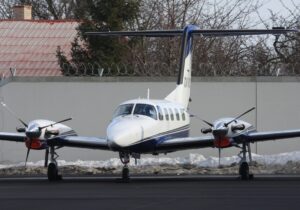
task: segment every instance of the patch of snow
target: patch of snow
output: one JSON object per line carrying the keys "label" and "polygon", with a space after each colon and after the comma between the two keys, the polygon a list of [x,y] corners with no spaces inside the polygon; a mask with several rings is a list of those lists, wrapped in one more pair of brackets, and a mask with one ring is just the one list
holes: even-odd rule
{"label": "patch of snow", "polygon": [[[185,157],[170,158],[166,157],[157,157],[141,158],[138,162],[138,166],[144,166],[175,165],[192,165],[200,167],[208,167],[213,168],[219,166],[219,161],[218,157],[205,157],[200,154],[189,154],[189,156]],[[272,155],[264,155],[252,154],[253,160],[260,164],[269,165],[284,165],[290,161],[293,162],[300,162],[300,151],[294,151],[296,152],[291,152]],[[59,166],[68,166],[72,165],[77,166],[91,168],[115,168],[119,167],[123,165],[118,158],[113,158],[108,160],[102,161],[97,161],[93,160],[89,161],[85,161],[81,160],[73,161],[58,160]],[[240,159],[238,156],[233,156],[229,157],[221,157],[221,165],[225,166],[229,166],[235,163],[239,163]],[[15,167],[24,167],[24,161],[16,164],[0,164],[0,169]],[[44,165],[44,161],[41,160],[36,162],[28,162],[27,165],[29,167],[40,167]],[[132,159],[130,163],[131,167],[135,165],[135,161]]]}

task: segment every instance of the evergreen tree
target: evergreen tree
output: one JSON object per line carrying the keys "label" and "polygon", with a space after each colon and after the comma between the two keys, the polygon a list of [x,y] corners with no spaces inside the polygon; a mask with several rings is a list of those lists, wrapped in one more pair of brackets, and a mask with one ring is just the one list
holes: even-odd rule
{"label": "evergreen tree", "polygon": [[78,30],[78,34],[75,40],[73,41],[71,51],[71,58],[69,61],[65,54],[58,47],[57,52],[58,61],[64,75],[98,75],[100,69],[105,69],[104,74],[108,75],[111,73],[106,70],[115,71],[118,65],[124,56],[124,51],[126,44],[120,39],[105,37],[88,36],[84,33],[91,31],[103,31],[124,30],[134,19],[138,13],[139,5],[138,0],[89,0],[85,1],[78,1],[75,13],[76,18],[81,20]]}

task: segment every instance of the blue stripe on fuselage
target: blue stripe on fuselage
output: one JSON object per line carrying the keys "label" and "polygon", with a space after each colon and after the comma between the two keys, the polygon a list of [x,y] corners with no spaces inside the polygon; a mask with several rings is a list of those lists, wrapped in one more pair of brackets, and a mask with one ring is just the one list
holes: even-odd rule
{"label": "blue stripe on fuselage", "polygon": [[141,141],[140,143],[134,144],[134,145],[122,148],[122,150],[137,153],[150,153],[155,152],[156,145],[161,142],[172,139],[177,138],[181,138],[188,137],[189,135],[189,128],[179,131],[166,134],[161,136],[150,138],[149,140]]}

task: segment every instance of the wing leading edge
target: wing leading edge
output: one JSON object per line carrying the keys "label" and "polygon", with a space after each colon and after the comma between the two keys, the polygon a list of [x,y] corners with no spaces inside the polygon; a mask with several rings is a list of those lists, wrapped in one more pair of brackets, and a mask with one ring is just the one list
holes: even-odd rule
{"label": "wing leading edge", "polygon": [[258,132],[250,133],[247,135],[245,137],[246,140],[252,142],[267,141],[272,140],[276,140],[283,139],[300,137],[300,130],[288,130],[286,131],[278,131],[262,132]]}
{"label": "wing leading edge", "polygon": [[175,151],[189,149],[193,149],[210,147],[214,147],[214,137],[212,136],[203,136],[199,137],[192,137],[180,138],[172,139],[161,142],[156,145],[156,151]]}
{"label": "wing leading edge", "polygon": [[[157,144],[156,149],[158,151],[175,151],[189,149],[197,149],[202,148],[215,147],[214,142],[215,140],[213,136],[201,136],[197,137],[193,137],[181,138],[172,139],[161,142]],[[233,137],[234,142],[238,144],[240,144],[244,142],[252,142],[250,143],[258,142],[274,140],[286,139],[300,137],[300,130],[288,130],[286,131],[280,131],[260,132],[256,132],[245,134],[240,135],[235,137]]]}
{"label": "wing leading edge", "polygon": [[83,148],[94,149],[109,150],[108,144],[106,139],[104,138],[93,137],[75,136],[66,136],[64,137],[58,137],[48,140],[48,142],[47,142],[49,146],[70,147]]}
{"label": "wing leading edge", "polygon": [[14,133],[4,132],[0,132],[0,140],[8,141],[19,142],[25,142],[26,137],[24,133]]}

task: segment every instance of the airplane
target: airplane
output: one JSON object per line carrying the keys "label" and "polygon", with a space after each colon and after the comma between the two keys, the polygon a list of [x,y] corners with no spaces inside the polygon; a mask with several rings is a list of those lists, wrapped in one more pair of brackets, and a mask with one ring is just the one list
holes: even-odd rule
{"label": "airplane", "polygon": [[261,132],[256,132],[253,126],[236,118],[222,119],[213,123],[205,122],[211,127],[206,129],[202,129],[202,133],[207,134],[211,133],[213,135],[205,135],[193,137],[189,137],[190,125],[190,115],[188,112],[188,107],[190,100],[193,45],[193,36],[215,37],[272,34],[277,37],[281,34],[293,32],[298,32],[298,30],[281,28],[265,29],[210,30],[200,29],[194,25],[187,25],[184,29],[148,31],[119,31],[97,32],[87,32],[87,36],[114,37],[124,36],[129,37],[133,36],[150,37],[173,37],[178,36],[182,37],[181,50],[180,66],[177,84],[174,90],[163,99],[157,100],[148,98],[131,100],[123,102],[117,107],[111,121],[107,127],[106,133],[106,137],[97,137],[79,136],[70,128],[62,124],[44,120],[36,120],[27,125],[27,124],[21,121],[25,128],[17,130],[24,133],[14,133],[0,132],[0,140],[13,141],[26,143],[28,150],[42,149],[49,150],[50,158],[50,162],[48,165],[48,181],[55,181],[61,179],[58,168],[56,150],[62,147],[70,147],[106,150],[117,152],[123,165],[122,174],[122,180],[130,180],[128,164],[131,158],[139,159],[142,154],[150,154],[157,155],[162,153],[165,154],[181,150],[212,147],[220,149],[230,147],[240,147],[243,155],[239,169],[239,175],[244,180],[250,179],[248,160],[246,160],[246,153],[250,151],[249,143],[286,138],[300,137],[300,130]]}

